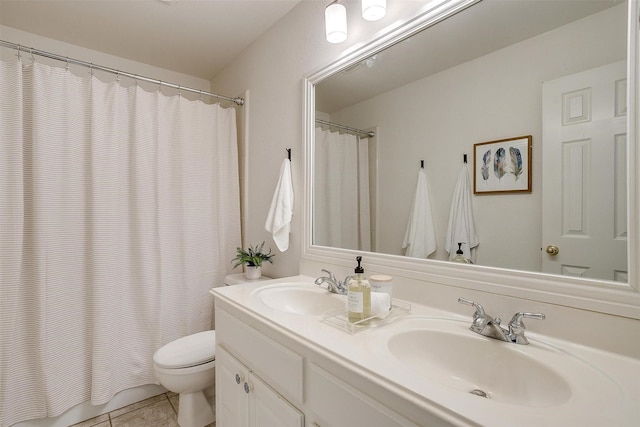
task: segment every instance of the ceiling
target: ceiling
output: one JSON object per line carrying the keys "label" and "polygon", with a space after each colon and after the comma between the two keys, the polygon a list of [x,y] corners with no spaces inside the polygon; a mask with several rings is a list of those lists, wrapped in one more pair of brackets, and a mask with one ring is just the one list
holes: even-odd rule
{"label": "ceiling", "polygon": [[0,0],[0,24],[20,30],[139,62],[209,80],[302,0]]}

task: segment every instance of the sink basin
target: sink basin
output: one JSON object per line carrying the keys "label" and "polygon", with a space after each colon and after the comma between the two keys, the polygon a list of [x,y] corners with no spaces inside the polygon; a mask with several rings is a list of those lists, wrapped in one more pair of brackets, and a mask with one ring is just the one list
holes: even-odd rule
{"label": "sink basin", "polygon": [[311,284],[305,283],[280,283],[259,288],[254,291],[252,295],[256,297],[264,304],[270,308],[292,314],[307,315],[319,315],[327,311],[345,307],[345,297],[330,293],[327,290]]}
{"label": "sink basin", "polygon": [[485,398],[500,403],[533,407],[550,407],[564,404],[576,398],[576,392],[583,393],[587,390],[596,391],[602,399],[616,399],[617,392],[610,379],[580,360],[552,347],[537,342],[527,345],[518,345],[487,338],[470,331],[467,323],[449,319],[423,318],[405,318],[385,338],[387,354],[396,360],[399,368],[430,381],[436,382],[479,399]]}

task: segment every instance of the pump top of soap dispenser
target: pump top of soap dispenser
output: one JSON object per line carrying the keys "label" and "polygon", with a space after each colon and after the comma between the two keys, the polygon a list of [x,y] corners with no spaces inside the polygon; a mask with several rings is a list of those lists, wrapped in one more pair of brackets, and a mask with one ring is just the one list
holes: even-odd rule
{"label": "pump top of soap dispenser", "polygon": [[458,244],[459,248],[456,252],[456,256],[451,261],[456,262],[468,264],[473,264],[473,262],[469,259],[465,257],[464,256],[461,247],[464,242],[459,242]]}
{"label": "pump top of soap dispenser", "polygon": [[357,274],[363,274],[364,272],[364,268],[362,267],[361,266],[362,257],[361,256],[357,256],[356,259],[357,263],[357,267],[353,271]]}

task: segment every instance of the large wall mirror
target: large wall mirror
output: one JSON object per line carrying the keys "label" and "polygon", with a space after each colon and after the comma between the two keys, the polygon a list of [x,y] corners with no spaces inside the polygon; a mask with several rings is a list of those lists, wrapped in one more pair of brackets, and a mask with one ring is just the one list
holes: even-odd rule
{"label": "large wall mirror", "polygon": [[[627,170],[636,161],[635,120],[629,118],[628,83],[629,57],[629,22],[629,0],[594,1],[498,0],[455,0],[439,2],[419,20],[389,34],[344,57],[308,79],[306,127],[309,179],[307,255],[367,251],[379,262],[402,263],[418,270],[441,269],[445,274],[462,278],[485,274],[510,282],[515,276],[520,281],[560,283],[568,288],[582,285],[595,299],[604,300],[603,292],[620,302],[635,298],[635,241],[633,219],[637,217],[627,193],[636,189],[637,172]],[[528,181],[529,191],[481,191],[483,158],[476,149],[494,147],[483,143],[531,136],[531,149],[521,157],[532,160],[519,179]],[[473,252],[474,266],[451,265],[445,243],[451,207],[460,172],[465,166],[469,177],[473,215],[479,244]],[[429,215],[432,219],[436,249],[425,259],[412,259],[405,253],[404,240],[421,168],[428,184]],[[504,167],[513,175],[520,156],[510,155],[507,147]],[[638,316],[633,304],[625,315]],[[493,158],[488,165],[493,175]]]}

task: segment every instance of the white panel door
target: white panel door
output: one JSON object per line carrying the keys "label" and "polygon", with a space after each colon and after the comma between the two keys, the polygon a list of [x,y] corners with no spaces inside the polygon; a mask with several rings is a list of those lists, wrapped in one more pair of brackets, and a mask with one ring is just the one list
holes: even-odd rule
{"label": "white panel door", "polygon": [[[615,63],[543,83],[543,211],[542,270],[547,273],[627,282],[626,128],[626,61]],[[558,248],[557,256],[547,253],[553,251],[553,246]]]}

